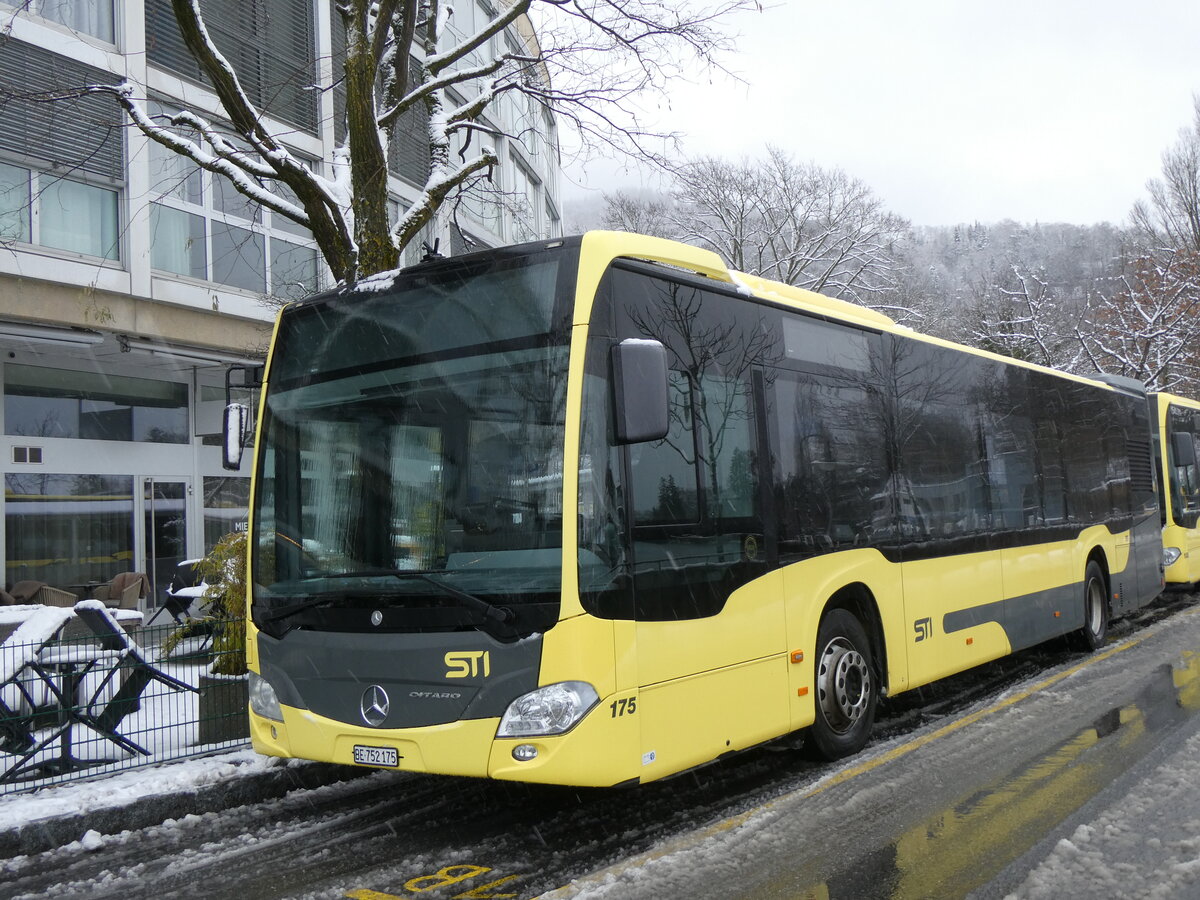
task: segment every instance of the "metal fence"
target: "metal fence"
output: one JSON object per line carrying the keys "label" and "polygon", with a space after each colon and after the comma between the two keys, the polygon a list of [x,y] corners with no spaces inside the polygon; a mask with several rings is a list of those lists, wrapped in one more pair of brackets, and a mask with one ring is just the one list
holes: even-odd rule
{"label": "metal fence", "polygon": [[0,645],[0,795],[249,744],[245,676],[212,675],[222,652],[214,647],[227,623],[211,619],[144,627],[129,625],[118,634],[99,634],[76,616],[47,639],[26,641],[14,630]]}

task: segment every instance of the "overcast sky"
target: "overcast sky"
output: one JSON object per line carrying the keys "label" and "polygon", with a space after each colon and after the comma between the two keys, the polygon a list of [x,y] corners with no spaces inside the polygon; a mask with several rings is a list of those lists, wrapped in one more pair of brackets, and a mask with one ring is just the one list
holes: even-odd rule
{"label": "overcast sky", "polygon": [[[1192,120],[1192,94],[1200,91],[1200,0],[888,0],[777,0],[775,8],[733,19],[738,52],[726,62],[746,83],[720,78],[711,84],[677,85],[656,127],[682,132],[687,154],[755,155],[768,143],[784,148],[798,160],[841,169],[869,184],[893,211],[922,226],[1009,218],[1024,222],[1120,223],[1160,168],[1161,154]],[[568,167],[563,187],[569,205],[596,196],[597,191],[636,186],[639,176],[591,162],[585,172]]]}

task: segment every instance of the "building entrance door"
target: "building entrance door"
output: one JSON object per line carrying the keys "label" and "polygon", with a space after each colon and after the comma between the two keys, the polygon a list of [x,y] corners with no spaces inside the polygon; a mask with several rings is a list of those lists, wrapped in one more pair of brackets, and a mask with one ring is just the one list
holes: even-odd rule
{"label": "building entrance door", "polygon": [[187,558],[188,538],[187,516],[188,498],[191,492],[190,479],[164,479],[144,477],[141,494],[145,571],[150,583],[150,598],[146,606],[151,609],[162,605],[165,590],[169,585],[178,565]]}

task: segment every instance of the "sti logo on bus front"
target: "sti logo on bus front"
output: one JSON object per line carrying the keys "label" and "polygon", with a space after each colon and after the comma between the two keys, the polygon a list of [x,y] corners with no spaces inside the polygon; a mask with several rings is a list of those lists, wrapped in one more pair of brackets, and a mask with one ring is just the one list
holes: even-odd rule
{"label": "sti logo on bus front", "polygon": [[466,651],[464,652],[450,652],[445,655],[444,661],[448,668],[445,678],[462,678],[479,676],[482,660],[482,674],[484,678],[490,677],[490,651]]}

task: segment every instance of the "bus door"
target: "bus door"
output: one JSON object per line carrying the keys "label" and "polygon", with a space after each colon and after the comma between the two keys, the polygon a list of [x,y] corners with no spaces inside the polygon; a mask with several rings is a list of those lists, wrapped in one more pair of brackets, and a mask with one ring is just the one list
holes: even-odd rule
{"label": "bus door", "polygon": [[[1154,508],[1144,508],[1140,513],[1135,508],[1135,520],[1131,537],[1131,551],[1136,561],[1137,573],[1137,595],[1126,596],[1122,609],[1127,612],[1137,608],[1158,596],[1164,587],[1162,562],[1163,554],[1162,531],[1158,511]],[[1194,546],[1195,529],[1188,531],[1188,543]],[[1192,548],[1193,555],[1200,551]]]}
{"label": "bus door", "polygon": [[[1158,596],[1164,586],[1162,565],[1163,553],[1163,535],[1161,519],[1150,473],[1146,472],[1140,480],[1135,472],[1132,487],[1133,522],[1130,537],[1131,565],[1136,572],[1136,591],[1127,583],[1121,602],[1113,609],[1114,614],[1133,611]],[[1195,529],[1185,531],[1187,545],[1192,546],[1191,553],[1200,552],[1200,547],[1196,547],[1197,539]]]}
{"label": "bus door", "polygon": [[895,481],[897,516],[911,685],[922,684],[1008,653],[1001,560],[992,540],[992,506],[985,477],[987,445],[969,405],[957,405],[926,396],[918,407],[909,408],[899,453],[900,471]]}
{"label": "bus door", "polygon": [[[1163,546],[1162,522],[1155,482],[1148,406],[1143,399],[1131,404],[1132,417],[1119,437],[1113,440],[1114,456],[1124,456],[1129,476],[1126,504],[1131,516],[1129,539],[1130,558],[1127,567],[1128,575],[1117,576],[1113,591],[1120,595],[1113,604],[1112,613],[1117,615],[1133,611],[1156,597],[1163,588],[1162,562]],[[1180,447],[1185,459],[1195,462],[1195,449],[1192,434],[1183,433]],[[1177,471],[1192,487],[1192,504],[1195,509],[1195,465]]]}
{"label": "bus door", "polygon": [[[655,761],[668,769],[686,767],[780,734],[788,729],[787,665],[783,651],[783,606],[778,572],[767,574],[760,546],[761,527],[751,462],[755,441],[750,386],[718,375],[702,375],[698,383],[679,371],[669,373],[673,417],[665,440],[630,445],[625,452],[632,517],[633,593],[642,738],[647,760],[644,777],[653,777]],[[719,441],[708,433],[715,422],[722,423]]]}

